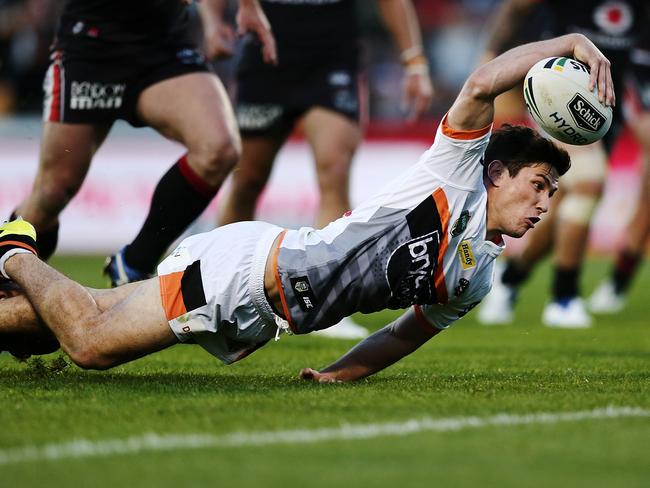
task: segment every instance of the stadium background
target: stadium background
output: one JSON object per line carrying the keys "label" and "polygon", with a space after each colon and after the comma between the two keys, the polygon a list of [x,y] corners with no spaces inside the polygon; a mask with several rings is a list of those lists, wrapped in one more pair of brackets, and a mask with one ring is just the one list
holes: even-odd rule
{"label": "stadium background", "polygon": [[[437,123],[480,56],[486,18],[499,0],[414,0],[423,33],[424,45],[436,91],[433,105],[426,119],[414,124],[405,123],[400,108],[400,87],[402,72],[395,49],[379,20],[373,2],[357,2],[362,35],[369,118],[365,123],[366,139],[356,157],[352,172],[351,191],[353,205],[370,195],[404,167],[413,163],[430,142]],[[106,254],[114,251],[133,237],[144,219],[155,184],[183,148],[164,139],[149,129],[134,129],[119,121],[95,158],[83,188],[63,214],[59,252],[63,254]],[[41,83],[47,64],[47,52],[60,2],[55,0],[0,0],[0,207],[0,215],[8,215],[29,191],[37,166],[40,129]],[[307,146],[301,139],[299,128],[291,141],[281,152],[270,183],[261,200],[258,213],[260,219],[292,227],[311,224],[318,200],[314,170]],[[629,204],[637,190],[639,153],[628,133],[623,134],[617,146],[605,197],[600,206],[592,232],[592,250],[607,252],[616,245],[631,209]],[[191,231],[207,230],[214,226],[219,195]],[[232,60],[216,62],[214,66],[232,93],[235,88],[231,82],[236,55]],[[22,24],[16,21],[18,15],[26,15],[30,22]],[[517,111],[502,103],[503,113]],[[516,250],[520,243],[513,241],[509,250]]]}

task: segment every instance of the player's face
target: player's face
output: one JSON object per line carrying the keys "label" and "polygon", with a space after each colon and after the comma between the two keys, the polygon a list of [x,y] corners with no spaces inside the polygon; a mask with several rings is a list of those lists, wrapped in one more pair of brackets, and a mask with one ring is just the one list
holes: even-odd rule
{"label": "player's face", "polygon": [[514,178],[510,176],[507,170],[500,180],[497,194],[492,196],[497,198],[493,206],[496,215],[494,225],[501,233],[513,237],[521,237],[539,221],[542,214],[548,211],[550,198],[557,189],[558,181],[557,171],[548,164],[542,163],[538,165],[523,167]]}

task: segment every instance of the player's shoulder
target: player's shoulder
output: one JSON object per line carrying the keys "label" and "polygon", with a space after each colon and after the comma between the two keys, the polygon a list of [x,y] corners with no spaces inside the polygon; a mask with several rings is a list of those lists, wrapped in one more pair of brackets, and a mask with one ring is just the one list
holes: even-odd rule
{"label": "player's shoulder", "polygon": [[454,115],[449,112],[445,114],[440,123],[437,133],[447,139],[458,142],[467,142],[488,139],[492,128],[492,123],[479,128],[470,128],[456,120],[455,121]]}

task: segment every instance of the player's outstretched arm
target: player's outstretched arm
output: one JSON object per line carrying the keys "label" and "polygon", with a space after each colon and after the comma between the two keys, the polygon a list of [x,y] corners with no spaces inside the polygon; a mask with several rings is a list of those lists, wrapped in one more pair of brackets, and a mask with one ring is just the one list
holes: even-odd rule
{"label": "player's outstretched arm", "polygon": [[569,34],[556,38],[522,45],[507,51],[493,60],[478,68],[471,74],[449,112],[447,122],[452,128],[460,130],[475,130],[483,128],[492,123],[494,114],[494,98],[521,82],[530,68],[541,59],[553,56],[571,56],[587,65],[590,69],[590,89],[597,85],[600,100],[607,105],[614,105],[615,99],[609,61],[591,41],[581,34]]}
{"label": "player's outstretched arm", "polygon": [[362,341],[334,363],[319,371],[309,368],[303,369],[299,375],[302,379],[320,382],[343,382],[352,381],[369,376],[391,365],[402,358],[413,352],[430,339],[438,331],[425,329],[419,324],[414,312],[410,310],[398,319]]}

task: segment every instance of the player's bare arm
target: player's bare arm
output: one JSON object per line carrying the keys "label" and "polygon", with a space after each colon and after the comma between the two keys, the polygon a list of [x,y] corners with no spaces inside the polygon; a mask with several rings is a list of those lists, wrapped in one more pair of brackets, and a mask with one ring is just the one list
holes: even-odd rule
{"label": "player's bare arm", "polygon": [[581,34],[569,34],[554,39],[526,44],[509,50],[473,72],[466,82],[448,114],[448,123],[452,128],[460,130],[475,130],[480,129],[492,123],[494,115],[494,99],[500,94],[512,88],[521,81],[532,66],[541,59],[552,56],[571,56],[587,65],[590,69],[590,88],[598,87],[600,102],[610,106],[615,103],[615,99],[609,61],[591,41]]}
{"label": "player's bare arm", "polygon": [[537,0],[505,0],[499,6],[496,12],[489,21],[489,34],[486,43],[486,48],[482,58],[486,62],[493,59],[500,53],[502,53],[525,27],[534,9],[535,5],[540,2]]}
{"label": "player's bare arm", "polygon": [[405,74],[403,85],[403,107],[409,114],[410,121],[420,117],[430,108],[433,96],[433,88],[429,74],[428,63],[423,51],[422,39],[417,17],[411,0],[376,0],[383,21],[390,32],[400,52],[400,60],[404,66]]}
{"label": "player's bare arm", "polygon": [[302,379],[320,382],[343,382],[352,381],[369,376],[382,370],[415,351],[437,333],[440,330],[418,323],[420,322],[412,308],[399,318],[362,341],[334,363],[319,371],[309,368],[303,369],[299,375]]}
{"label": "player's bare arm", "polygon": [[239,0],[239,8],[236,19],[238,28],[238,34],[243,35],[248,32],[256,34],[262,44],[262,50],[264,61],[276,65],[278,61],[275,40],[272,34],[270,24],[257,0]]}
{"label": "player's bare arm", "polygon": [[226,7],[226,0],[204,0],[198,4],[198,9],[202,23],[205,55],[210,59],[232,56],[233,52],[235,37],[235,33],[232,27],[224,21],[224,11]]}

